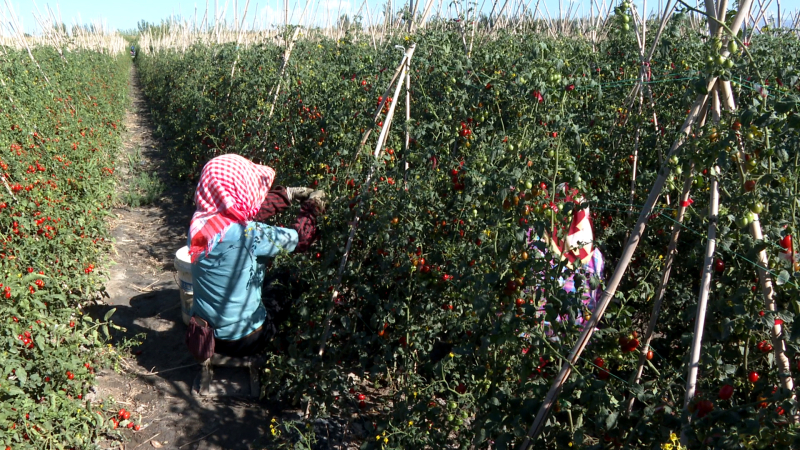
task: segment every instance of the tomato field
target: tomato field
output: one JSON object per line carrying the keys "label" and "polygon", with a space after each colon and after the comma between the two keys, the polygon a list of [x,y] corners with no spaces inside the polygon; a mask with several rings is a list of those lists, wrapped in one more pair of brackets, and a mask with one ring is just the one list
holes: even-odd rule
{"label": "tomato field", "polygon": [[[799,337],[791,325],[799,307],[791,237],[796,229],[798,122],[797,36],[781,30],[762,32],[743,45],[726,44],[730,59],[711,56],[723,47],[691,27],[686,16],[678,13],[669,22],[644,73],[653,100],[638,111],[629,97],[642,68],[634,31],[619,25],[594,48],[586,38],[497,32],[466,55],[457,21],[410,35],[399,34],[379,48],[351,33],[338,40],[311,37],[297,41],[285,70],[284,87],[271,103],[284,55],[283,45],[196,45],[184,51],[155,51],[137,62],[160,131],[174,142],[174,175],[195,181],[205,160],[223,153],[235,152],[277,168],[279,184],[318,186],[334,198],[324,221],[322,243],[312,253],[278,258],[272,270],[288,270],[298,281],[287,289],[297,298],[285,339],[277,343],[262,376],[266,394],[299,404],[314,416],[358,414],[368,428],[364,448],[508,448],[519,445],[581,329],[572,321],[592,314],[549,273],[574,272],[562,263],[552,268],[540,245],[528,242],[528,230],[538,235],[570,217],[570,207],[551,209],[555,186],[565,182],[581,191],[591,209],[596,244],[606,256],[608,279],[662,166],[672,169],[631,264],[601,322],[563,390],[541,435],[548,448],[660,448],[690,415],[689,448],[761,448],[800,445],[792,417],[799,411],[790,391],[778,384],[781,377],[796,374]],[[697,390],[685,414],[682,402],[707,237],[711,177],[717,180],[720,199],[717,241]],[[730,80],[739,109],[695,125],[676,153],[666,158],[696,97],[705,93],[704,78],[711,74]],[[673,268],[640,385],[631,383],[676,220],[681,202],[686,210]],[[384,98],[403,52],[412,42],[417,46],[410,62],[410,122],[404,123],[405,98]],[[758,251],[765,250],[777,293],[775,310],[764,307],[757,271]],[[400,101],[391,132],[376,161],[370,154],[392,101]],[[782,374],[773,355],[773,325],[784,325],[778,340],[790,361],[792,374]],[[575,268],[578,289],[603,287],[603,280]],[[344,249],[355,215],[360,217],[352,248]],[[747,229],[754,220],[760,221],[764,239],[754,239]],[[339,285],[336,272],[346,250],[349,254]],[[542,319],[551,323],[552,335],[543,332]],[[536,314],[538,303],[547,299],[544,314]],[[692,194],[680,201],[685,182]],[[374,182],[364,184],[374,165]]]}

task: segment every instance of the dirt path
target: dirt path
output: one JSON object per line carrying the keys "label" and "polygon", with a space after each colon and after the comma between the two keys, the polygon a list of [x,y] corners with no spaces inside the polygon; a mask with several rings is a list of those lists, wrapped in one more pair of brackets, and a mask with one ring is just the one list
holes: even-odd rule
{"label": "dirt path", "polygon": [[101,448],[145,449],[150,448],[179,449],[238,449],[261,448],[258,438],[268,432],[271,407],[263,402],[226,397],[208,399],[194,397],[189,390],[199,368],[184,347],[185,326],[181,318],[180,302],[173,265],[174,252],[185,243],[185,234],[193,208],[189,200],[192,187],[173,183],[167,172],[167,147],[153,137],[153,129],[136,73],[132,68],[131,81],[132,103],[125,120],[128,134],[117,168],[121,175],[120,192],[125,194],[133,181],[143,173],[157,175],[149,181],[160,180],[164,185],[163,193],[150,204],[142,207],[121,207],[114,210],[112,228],[116,244],[112,257],[117,264],[110,268],[107,304],[96,307],[92,313],[102,316],[108,309],[117,308],[112,320],[128,330],[114,336],[116,342],[138,336],[142,344],[132,348],[131,355],[122,361],[120,373],[107,370],[98,375],[98,399],[112,397],[143,425],[140,431],[124,430],[128,442],[105,442]]}

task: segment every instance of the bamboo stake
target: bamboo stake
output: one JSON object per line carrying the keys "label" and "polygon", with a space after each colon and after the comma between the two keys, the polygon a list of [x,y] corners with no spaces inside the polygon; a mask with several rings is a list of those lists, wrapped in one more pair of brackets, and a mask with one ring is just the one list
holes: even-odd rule
{"label": "bamboo stake", "polygon": [[[693,179],[692,175],[693,167],[687,171],[684,180],[683,190],[680,198],[680,202],[676,220],[669,243],[665,263],[660,282],[655,294],[655,299],[651,316],[648,326],[643,336],[643,346],[639,358],[636,369],[630,380],[630,385],[639,384],[642,375],[643,369],[658,319],[666,288],[670,277],[672,265],[677,254],[677,245],[688,202]],[[635,396],[631,396],[628,400],[626,412],[630,414],[636,398]]]}
{"label": "bamboo stake", "polygon": [[270,108],[268,119],[271,119],[278,96],[280,92],[283,76],[285,73],[286,68],[295,43],[301,29],[298,27],[295,29],[291,39],[287,44],[287,47],[284,56],[283,62],[279,71],[279,76],[278,81]]}
{"label": "bamboo stake", "polygon": [[[719,206],[718,180],[716,175],[712,175],[710,188],[709,219],[707,242],[701,279],[700,290],[695,321],[693,339],[691,347],[683,409],[687,409],[695,394],[705,320],[712,275],[712,264],[716,246],[716,236]],[[687,416],[686,421],[681,432],[681,443],[686,446],[688,439],[688,426],[691,421],[691,416]],[[712,174],[720,169],[712,167]]]}
{"label": "bamboo stake", "polygon": [[[373,153],[374,159],[364,183],[363,193],[367,193],[373,182],[377,162],[381,154],[391,126],[396,106],[399,102],[397,100],[404,82],[410,60],[416,48],[416,44],[412,44],[405,52],[401,64],[401,72],[394,93],[395,101],[391,103]],[[326,315],[324,329],[319,343],[318,356],[322,358],[330,331],[331,321],[342,280],[344,272],[360,218],[360,213],[363,208],[364,200],[363,195],[360,201],[359,209],[350,225],[350,231],[337,273],[329,309]],[[376,115],[380,113],[383,105],[379,105]]]}
{"label": "bamboo stake", "polygon": [[[404,185],[405,189],[408,189],[407,185],[409,164],[408,165],[407,159],[410,147],[410,127],[411,119],[410,115],[411,109],[410,75],[410,70],[406,70],[405,85],[405,101],[406,113],[404,145],[403,159],[404,175]],[[407,61],[406,66],[410,68]]]}

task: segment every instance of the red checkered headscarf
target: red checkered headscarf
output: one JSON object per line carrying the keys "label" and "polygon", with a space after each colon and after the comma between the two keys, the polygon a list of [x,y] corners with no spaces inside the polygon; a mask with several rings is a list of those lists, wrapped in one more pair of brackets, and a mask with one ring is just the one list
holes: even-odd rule
{"label": "red checkered headscarf", "polygon": [[270,167],[256,164],[241,156],[232,154],[227,154],[211,159],[203,168],[195,195],[196,211],[191,220],[189,233],[191,242],[190,251],[192,262],[196,262],[203,252],[209,253],[213,249],[214,236],[221,234],[219,241],[223,239],[225,230],[231,223],[243,223],[254,218],[266,197],[274,179],[275,171]]}

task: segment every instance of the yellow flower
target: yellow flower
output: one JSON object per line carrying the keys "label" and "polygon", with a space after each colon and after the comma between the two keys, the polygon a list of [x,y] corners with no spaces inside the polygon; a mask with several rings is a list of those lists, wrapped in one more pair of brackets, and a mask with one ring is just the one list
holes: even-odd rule
{"label": "yellow flower", "polygon": [[376,441],[380,441],[382,437],[383,436],[377,435],[376,437]]}
{"label": "yellow flower", "polygon": [[449,356],[452,358],[456,357],[455,356],[455,354],[451,352],[450,351]]}
{"label": "yellow flower", "polygon": [[383,441],[384,441],[384,444],[388,443],[389,440],[387,436]]}
{"label": "yellow flower", "polygon": [[408,426],[413,426],[414,424],[414,422],[412,421],[408,421]]}
{"label": "yellow flower", "polygon": [[664,450],[671,450],[673,449],[673,445],[668,443],[665,443],[661,445],[661,449]]}

